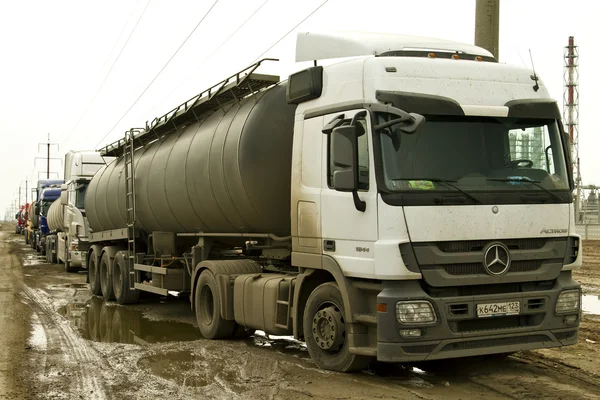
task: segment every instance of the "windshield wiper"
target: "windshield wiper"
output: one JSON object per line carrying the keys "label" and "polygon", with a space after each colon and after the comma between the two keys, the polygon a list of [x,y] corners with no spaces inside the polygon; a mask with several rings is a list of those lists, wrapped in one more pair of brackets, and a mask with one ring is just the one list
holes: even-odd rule
{"label": "windshield wiper", "polygon": [[452,183],[456,183],[456,180],[447,180],[440,178],[431,178],[417,178],[403,179],[401,180],[420,181],[429,181],[437,183],[442,183],[449,187],[454,189],[459,192],[463,194],[470,199],[478,204],[482,204],[481,201],[472,195]]}
{"label": "windshield wiper", "polygon": [[508,177],[506,178],[486,178],[487,181],[503,182],[512,183],[520,183],[524,182],[526,183],[530,183],[541,189],[559,201],[561,202],[565,201],[561,197],[547,189],[540,184],[541,182],[533,180],[527,177]]}

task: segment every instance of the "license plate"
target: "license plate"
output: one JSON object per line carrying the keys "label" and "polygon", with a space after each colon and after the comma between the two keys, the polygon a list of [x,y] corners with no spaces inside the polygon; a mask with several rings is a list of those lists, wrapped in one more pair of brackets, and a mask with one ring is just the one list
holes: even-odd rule
{"label": "license plate", "polygon": [[520,301],[514,301],[512,302],[493,303],[481,304],[477,304],[477,317],[490,317],[510,315],[518,315],[520,312]]}

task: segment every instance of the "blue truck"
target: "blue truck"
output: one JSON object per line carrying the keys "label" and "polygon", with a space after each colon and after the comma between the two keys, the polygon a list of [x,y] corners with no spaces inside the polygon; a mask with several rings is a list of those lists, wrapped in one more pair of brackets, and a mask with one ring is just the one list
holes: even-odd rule
{"label": "blue truck", "polygon": [[35,212],[39,212],[39,228],[35,233],[35,249],[45,255],[46,249],[45,241],[47,236],[51,233],[48,224],[48,212],[53,202],[60,198],[61,191],[60,184],[56,184],[43,188],[39,194],[38,206]]}

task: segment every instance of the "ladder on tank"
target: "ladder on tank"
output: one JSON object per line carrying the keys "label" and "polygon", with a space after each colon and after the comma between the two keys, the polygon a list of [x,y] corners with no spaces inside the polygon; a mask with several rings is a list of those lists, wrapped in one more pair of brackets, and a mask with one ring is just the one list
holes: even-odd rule
{"label": "ladder on tank", "polygon": [[135,289],[136,277],[136,272],[134,267],[136,254],[135,243],[135,219],[136,221],[135,206],[136,202],[135,195],[134,164],[134,132],[137,130],[131,129],[125,133],[123,154],[124,162],[126,203],[127,243],[127,260],[129,275],[129,289]]}

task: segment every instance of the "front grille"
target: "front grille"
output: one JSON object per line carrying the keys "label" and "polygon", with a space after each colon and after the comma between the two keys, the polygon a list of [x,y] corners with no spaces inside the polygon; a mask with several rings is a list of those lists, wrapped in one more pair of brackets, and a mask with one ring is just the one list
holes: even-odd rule
{"label": "front grille", "polygon": [[507,346],[512,345],[534,343],[538,342],[539,343],[550,341],[548,337],[544,335],[533,335],[529,336],[525,336],[490,339],[469,341],[463,342],[451,343],[443,347],[442,351],[464,350],[491,347]]}
{"label": "front grille", "polygon": [[428,354],[432,352],[437,346],[436,344],[432,345],[428,345],[408,346],[402,346],[402,349],[405,353],[410,354]]}
{"label": "front grille", "polygon": [[469,332],[491,331],[495,330],[516,328],[531,327],[539,325],[542,321],[543,316],[535,315],[514,315],[516,316],[493,317],[459,321],[451,323],[451,328],[453,331],[462,333]]}
{"label": "front grille", "polygon": [[525,239],[515,239],[493,240],[478,240],[456,241],[447,241],[434,243],[440,251],[447,253],[457,253],[466,252],[483,251],[484,247],[491,242],[498,242],[502,243],[510,249],[508,250],[528,250],[541,249],[547,243],[548,239],[544,238],[527,238]]}
{"label": "front grille", "polygon": [[[446,264],[442,266],[446,273],[453,275],[468,275],[487,274],[487,273],[482,263],[462,263],[460,264]],[[539,269],[544,262],[557,262],[559,263],[563,260],[557,259],[559,260],[531,260],[513,261],[507,273],[518,273],[535,271]]]}

